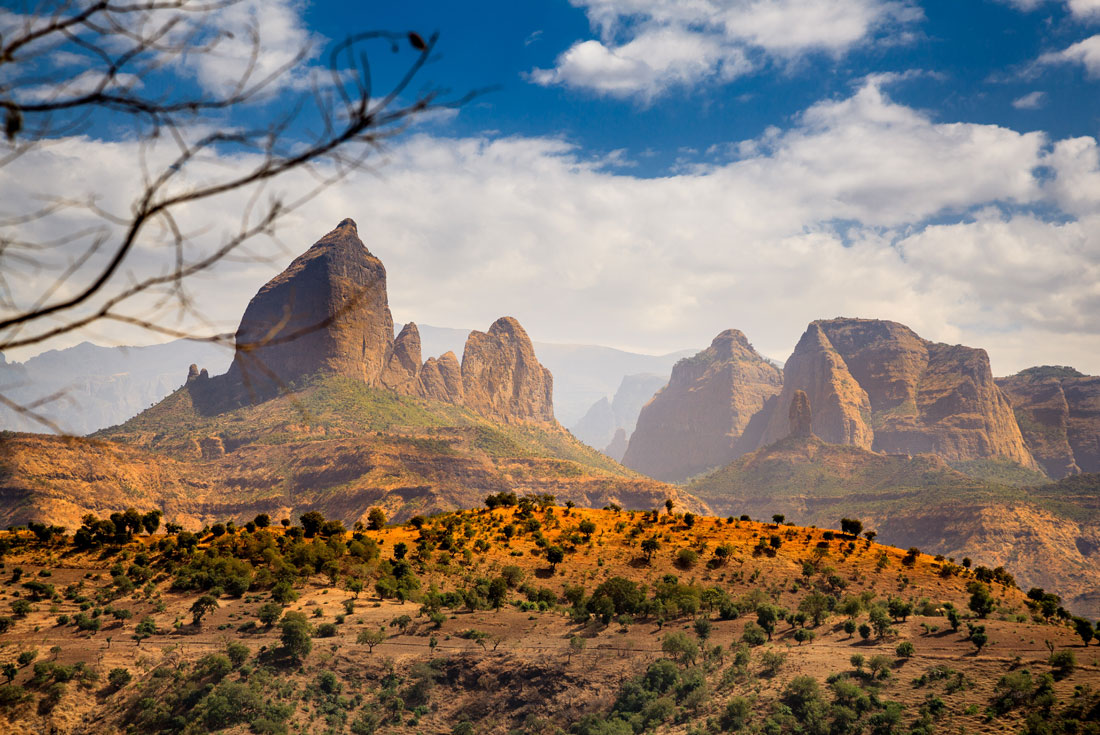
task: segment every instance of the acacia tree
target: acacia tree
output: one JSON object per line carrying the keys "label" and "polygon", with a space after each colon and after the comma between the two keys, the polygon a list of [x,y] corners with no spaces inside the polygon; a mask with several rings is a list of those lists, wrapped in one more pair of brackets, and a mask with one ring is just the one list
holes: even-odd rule
{"label": "acacia tree", "polygon": [[[30,182],[9,180],[0,204],[0,352],[53,343],[94,326],[124,325],[159,338],[185,338],[234,347],[234,335],[215,331],[194,298],[193,280],[230,259],[264,260],[277,235],[277,225],[289,214],[356,169],[413,118],[435,108],[460,105],[472,95],[445,100],[439,89],[428,87],[412,95],[410,85],[433,56],[438,35],[382,31],[355,32],[329,47],[325,64],[309,39],[290,50],[264,36],[261,22],[270,9],[250,0],[47,0],[25,14],[0,10],[0,109],[5,133],[0,138],[0,176],[33,167],[49,150],[67,142],[103,141],[105,130],[132,150],[133,171],[106,171],[89,191],[70,191],[71,181]],[[0,405],[55,431],[62,431],[42,410],[61,395],[25,400],[6,388],[0,391]],[[401,53],[396,81],[383,90],[374,86],[369,53],[380,46]],[[240,213],[239,225],[219,235],[205,232],[204,214],[228,208]],[[294,173],[294,197],[273,188]],[[235,346],[246,357],[272,339]],[[286,341],[326,325],[320,322],[276,339]]]}

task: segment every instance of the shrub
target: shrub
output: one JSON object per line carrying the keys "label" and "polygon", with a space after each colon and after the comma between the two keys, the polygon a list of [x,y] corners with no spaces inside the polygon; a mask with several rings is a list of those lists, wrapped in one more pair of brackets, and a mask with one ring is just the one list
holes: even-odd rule
{"label": "shrub", "polygon": [[904,641],[897,644],[895,651],[896,655],[902,658],[910,658],[914,652],[914,645],[909,641]]}
{"label": "shrub", "polygon": [[767,639],[765,631],[759,625],[751,621],[746,624],[742,634],[741,640],[745,643],[751,646],[758,646],[764,644]]}
{"label": "shrub", "polygon": [[118,667],[111,670],[108,675],[108,684],[116,691],[124,687],[132,680],[132,676],[128,669],[122,667]]}

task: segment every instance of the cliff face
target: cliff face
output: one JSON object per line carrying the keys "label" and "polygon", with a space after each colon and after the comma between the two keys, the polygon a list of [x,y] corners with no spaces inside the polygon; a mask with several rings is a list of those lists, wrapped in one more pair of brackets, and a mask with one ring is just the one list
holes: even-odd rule
{"label": "cliff face", "polygon": [[1055,368],[1048,366],[1028,369],[1014,376],[996,379],[997,384],[1008,397],[1028,447],[1047,474],[1057,479],[1083,472],[1100,473],[1100,377],[1086,376],[1070,368]]}
{"label": "cliff face", "polygon": [[493,324],[487,333],[475,331],[470,333],[465,346],[461,367],[463,391],[463,405],[484,416],[508,422],[518,421],[554,422],[552,399],[552,374],[537,361],[529,336],[517,321],[510,317],[502,317]]}
{"label": "cliff face", "polygon": [[392,352],[381,377],[382,384],[402,395],[416,395],[420,393],[419,375],[421,371],[421,344],[419,332],[414,322],[408,322],[404,327],[394,342]]}
{"label": "cliff face", "polygon": [[656,478],[668,481],[681,480],[713,467],[723,465],[742,453],[739,442],[753,416],[761,410],[768,399],[780,392],[781,372],[759,355],[740,331],[728,330],[716,336],[709,348],[676,364],[667,386],[657,393],[642,410],[622,461],[625,465]]}
{"label": "cliff face", "polygon": [[797,390],[805,391],[813,408],[813,432],[826,441],[891,453],[912,454],[933,453],[952,463],[991,458],[1008,460],[1033,469],[1037,467],[1019,429],[1008,400],[994,382],[985,350],[928,342],[901,324],[880,320],[836,319],[811,323],[785,367],[784,391],[769,421],[761,446],[784,437],[789,430],[789,417],[777,407],[787,407]]}
{"label": "cliff face", "polygon": [[385,269],[380,260],[369,253],[358,237],[355,223],[347,218],[262,288],[250,301],[236,334],[237,351],[227,375],[209,380],[193,371],[186,383],[196,407],[215,414],[232,406],[261,402],[315,374],[343,376],[402,395],[462,405],[488,418],[506,422],[554,423],[551,373],[538,362],[529,336],[514,318],[506,317],[495,322],[487,333],[470,333],[461,364],[451,351],[422,363],[421,339],[416,323],[408,322],[394,340],[392,318],[388,305]]}
{"label": "cliff face", "polygon": [[783,391],[773,405],[758,446],[765,446],[786,437],[790,432],[790,419],[788,411],[798,392],[804,392],[812,409],[812,433],[826,442],[851,445],[870,450],[873,440],[873,432],[870,425],[871,407],[867,393],[851,374],[843,358],[837,351],[819,323],[814,322],[805,332],[784,367]]}
{"label": "cliff face", "polygon": [[237,351],[227,376],[231,391],[264,398],[302,377],[321,372],[352,377],[373,386],[379,384],[393,349],[393,323],[387,300],[385,268],[379,259],[370,254],[359,238],[354,220],[345,219],[267,284],[251,299],[236,333]]}

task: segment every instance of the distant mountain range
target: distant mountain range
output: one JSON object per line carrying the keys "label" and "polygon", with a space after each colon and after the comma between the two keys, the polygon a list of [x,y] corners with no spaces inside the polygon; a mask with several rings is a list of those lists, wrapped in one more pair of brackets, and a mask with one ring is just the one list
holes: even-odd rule
{"label": "distant mountain range", "polygon": [[[42,408],[40,412],[69,433],[83,435],[122,423],[165,397],[184,383],[188,364],[198,364],[214,376],[226,372],[233,358],[232,351],[208,343],[179,340],[158,345],[108,347],[85,342],[70,348],[46,351],[21,363],[4,361],[0,354],[0,385],[8,397],[25,404],[56,394],[57,398]],[[660,388],[676,360],[694,353],[694,349],[656,356],[596,345],[533,342],[540,360],[554,375],[554,412],[560,423],[573,426],[597,400],[614,394],[625,376],[635,373],[659,373],[665,375],[654,389]],[[419,325],[423,355],[438,356],[450,351],[460,355],[471,330]],[[36,432],[49,431],[46,426],[0,406],[0,429]],[[601,448],[608,442],[594,439],[589,444]]]}

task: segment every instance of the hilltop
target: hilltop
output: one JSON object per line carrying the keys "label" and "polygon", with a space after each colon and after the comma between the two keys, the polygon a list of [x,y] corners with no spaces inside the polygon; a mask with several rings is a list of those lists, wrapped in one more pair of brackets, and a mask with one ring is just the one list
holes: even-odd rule
{"label": "hilltop", "polygon": [[[390,527],[377,515],[350,533],[316,513],[284,526],[265,516],[242,526],[215,524],[201,533],[131,536],[129,517],[88,524],[75,540],[54,537],[44,528],[2,536],[8,573],[0,590],[14,613],[2,623],[9,684],[0,688],[0,714],[10,728],[28,732],[295,732],[616,733],[792,729],[843,722],[854,731],[907,732],[916,727],[1010,733],[1042,723],[1046,733],[1092,732],[1100,697],[1078,686],[1096,680],[1099,647],[1085,647],[1051,595],[1021,592],[1003,570],[973,569],[915,550],[903,551],[838,531],[670,513],[562,509],[547,498],[500,494],[487,499],[496,509],[454,512]],[[149,516],[134,512],[138,529]]]}

